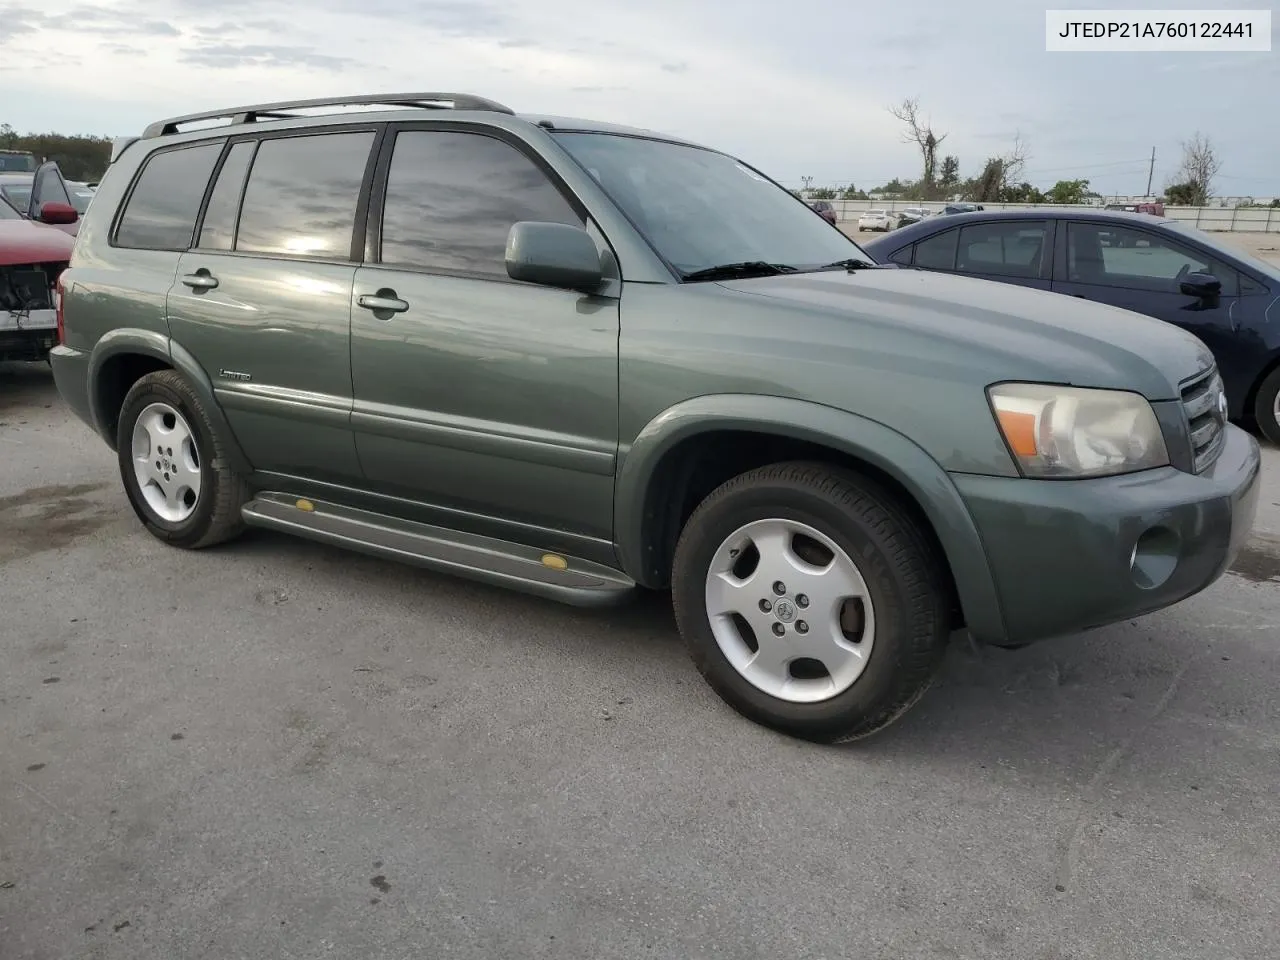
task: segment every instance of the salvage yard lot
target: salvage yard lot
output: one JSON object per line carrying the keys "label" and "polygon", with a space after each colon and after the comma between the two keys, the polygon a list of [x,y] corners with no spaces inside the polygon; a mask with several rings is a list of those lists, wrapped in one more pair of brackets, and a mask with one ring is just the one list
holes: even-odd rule
{"label": "salvage yard lot", "polygon": [[1009,653],[954,643],[939,685],[902,721],[875,739],[845,748],[816,748],[761,730],[725,707],[693,671],[661,597],[615,611],[585,612],[258,531],[227,547],[192,554],[167,548],[143,531],[126,503],[112,454],[61,405],[45,366],[0,366],[0,958],[70,958],[733,957],[1251,958],[1273,955],[1280,884],[1280,810],[1280,450],[1266,450],[1258,532],[1231,573],[1199,597],[1151,617]]}

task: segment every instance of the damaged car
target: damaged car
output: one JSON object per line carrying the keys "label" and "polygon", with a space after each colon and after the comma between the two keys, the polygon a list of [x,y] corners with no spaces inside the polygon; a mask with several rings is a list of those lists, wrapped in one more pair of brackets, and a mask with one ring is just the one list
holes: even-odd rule
{"label": "damaged car", "polygon": [[75,241],[65,233],[27,219],[7,202],[0,201],[0,361],[45,361],[58,338],[55,285],[59,276],[68,264]]}

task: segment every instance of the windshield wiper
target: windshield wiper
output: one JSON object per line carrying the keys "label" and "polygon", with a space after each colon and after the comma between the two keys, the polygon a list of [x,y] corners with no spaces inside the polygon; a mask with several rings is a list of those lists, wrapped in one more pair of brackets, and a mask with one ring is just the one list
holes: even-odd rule
{"label": "windshield wiper", "polygon": [[820,269],[825,270],[845,269],[849,272],[861,269],[876,269],[880,265],[857,258],[849,258],[823,265]]}
{"label": "windshield wiper", "polygon": [[711,281],[725,279],[734,279],[776,275],[796,272],[797,268],[789,265],[770,263],[756,260],[722,264],[693,271],[682,275],[682,281]]}

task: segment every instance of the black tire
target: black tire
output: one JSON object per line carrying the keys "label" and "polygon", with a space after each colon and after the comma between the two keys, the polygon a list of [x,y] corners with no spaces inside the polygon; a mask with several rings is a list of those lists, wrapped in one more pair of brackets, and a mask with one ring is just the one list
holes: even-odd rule
{"label": "black tire", "polygon": [[[160,370],[142,377],[129,390],[122,405],[117,431],[118,462],[125,491],[136,514],[154,536],[173,546],[191,549],[203,548],[235,538],[244,530],[240,510],[247,498],[246,481],[229,467],[224,440],[218,434],[201,400],[182,375],[172,370]],[[200,494],[192,514],[180,522],[171,522],[157,515],[144,499],[132,464],[132,436],[136,421],[145,408],[155,402],[167,403],[181,413],[194,432],[200,472]]]}
{"label": "black tire", "polygon": [[[676,621],[696,666],[722,699],[747,718],[781,732],[814,742],[831,743],[861,739],[889,725],[918,701],[936,677],[950,632],[951,595],[945,569],[926,535],[889,493],[863,477],[816,463],[783,463],[752,470],[725,483],[699,504],[681,533],[674,557],[672,592]],[[731,664],[716,641],[706,609],[705,582],[712,559],[724,541],[745,524],[768,517],[798,521],[821,531],[857,561],[876,613],[875,641],[863,672],[849,688],[825,701],[797,704],[768,695],[743,677]]]}
{"label": "black tire", "polygon": [[1261,433],[1274,444],[1280,446],[1280,421],[1276,417],[1277,397],[1280,393],[1280,368],[1277,368],[1262,380],[1256,392],[1253,413],[1254,419]]}

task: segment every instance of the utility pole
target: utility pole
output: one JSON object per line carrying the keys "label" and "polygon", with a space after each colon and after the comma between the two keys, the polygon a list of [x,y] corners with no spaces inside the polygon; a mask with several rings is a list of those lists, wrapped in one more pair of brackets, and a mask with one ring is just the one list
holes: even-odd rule
{"label": "utility pole", "polygon": [[1151,194],[1152,185],[1156,152],[1156,149],[1153,145],[1150,163],[1149,174],[1145,196],[1149,198]]}

